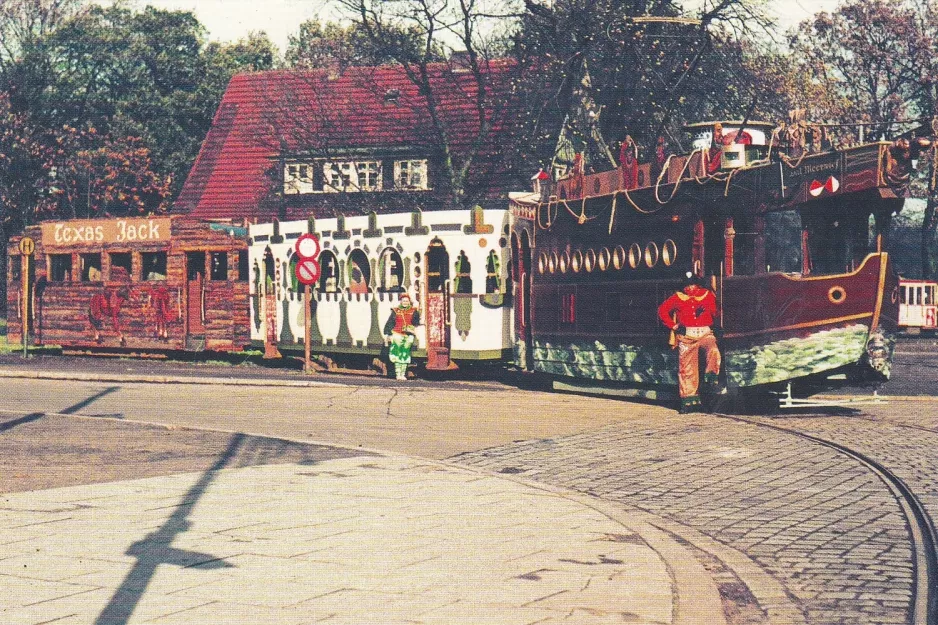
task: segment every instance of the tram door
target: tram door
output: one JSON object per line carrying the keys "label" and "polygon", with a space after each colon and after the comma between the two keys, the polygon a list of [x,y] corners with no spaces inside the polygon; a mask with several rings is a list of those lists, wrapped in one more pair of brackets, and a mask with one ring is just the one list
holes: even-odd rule
{"label": "tram door", "polygon": [[440,239],[432,239],[425,256],[426,266],[426,302],[424,322],[426,329],[427,368],[431,370],[440,370],[452,368],[450,357],[449,310],[449,254]]}
{"label": "tram door", "polygon": [[204,251],[186,252],[187,298],[187,326],[189,335],[205,336],[204,296],[204,292],[206,265],[206,256]]}

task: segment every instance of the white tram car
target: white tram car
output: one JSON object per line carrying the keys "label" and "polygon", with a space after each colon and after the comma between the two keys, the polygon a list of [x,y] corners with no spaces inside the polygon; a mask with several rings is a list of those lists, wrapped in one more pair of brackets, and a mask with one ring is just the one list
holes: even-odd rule
{"label": "white tram car", "polygon": [[908,330],[914,328],[921,330],[932,331],[938,329],[938,302],[935,297],[938,293],[938,283],[933,281],[913,280],[900,278],[899,285],[899,296],[900,300],[898,325],[900,329]]}
{"label": "white tram car", "polygon": [[280,351],[303,350],[305,329],[304,322],[303,287],[295,276],[295,240],[309,231],[320,239],[320,277],[312,289],[311,341],[313,354],[376,356],[384,354],[384,326],[401,295],[408,292],[422,315],[414,355],[426,359],[427,369],[453,369],[457,360],[501,360],[512,356],[512,314],[508,234],[509,211],[478,209],[385,214],[260,224],[249,226],[249,260],[251,267],[251,342],[268,348],[273,341]]}

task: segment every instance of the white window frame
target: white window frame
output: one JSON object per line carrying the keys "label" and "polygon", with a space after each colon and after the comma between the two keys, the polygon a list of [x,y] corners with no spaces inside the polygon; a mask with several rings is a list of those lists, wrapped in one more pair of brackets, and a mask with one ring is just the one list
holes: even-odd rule
{"label": "white window frame", "polygon": [[288,195],[299,194],[313,193],[313,164],[304,162],[289,162],[284,165],[283,177],[284,181],[284,194]]}
{"label": "white window frame", "polygon": [[382,164],[380,160],[370,160],[350,161],[323,161],[323,192],[347,192],[380,191],[383,185]]}
{"label": "white window frame", "polygon": [[428,161],[424,159],[395,160],[394,167],[394,183],[395,189],[418,190],[425,190],[429,189],[427,172],[428,168]]}

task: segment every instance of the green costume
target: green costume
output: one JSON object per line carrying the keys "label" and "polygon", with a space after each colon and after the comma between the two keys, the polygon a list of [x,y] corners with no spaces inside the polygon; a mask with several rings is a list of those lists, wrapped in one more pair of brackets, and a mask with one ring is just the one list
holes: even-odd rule
{"label": "green costume", "polygon": [[392,309],[391,314],[385,326],[384,333],[390,339],[389,359],[395,368],[395,377],[399,380],[406,380],[406,370],[411,360],[411,352],[416,339],[415,328],[420,322],[418,310],[411,305],[408,295],[402,295],[399,307]]}

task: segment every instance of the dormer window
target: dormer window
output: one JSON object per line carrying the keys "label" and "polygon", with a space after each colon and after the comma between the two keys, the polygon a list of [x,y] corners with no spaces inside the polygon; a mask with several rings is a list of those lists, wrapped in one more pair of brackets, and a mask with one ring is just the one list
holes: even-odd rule
{"label": "dormer window", "polygon": [[403,160],[395,162],[394,180],[396,189],[424,190],[428,188],[427,181],[427,160]]}

